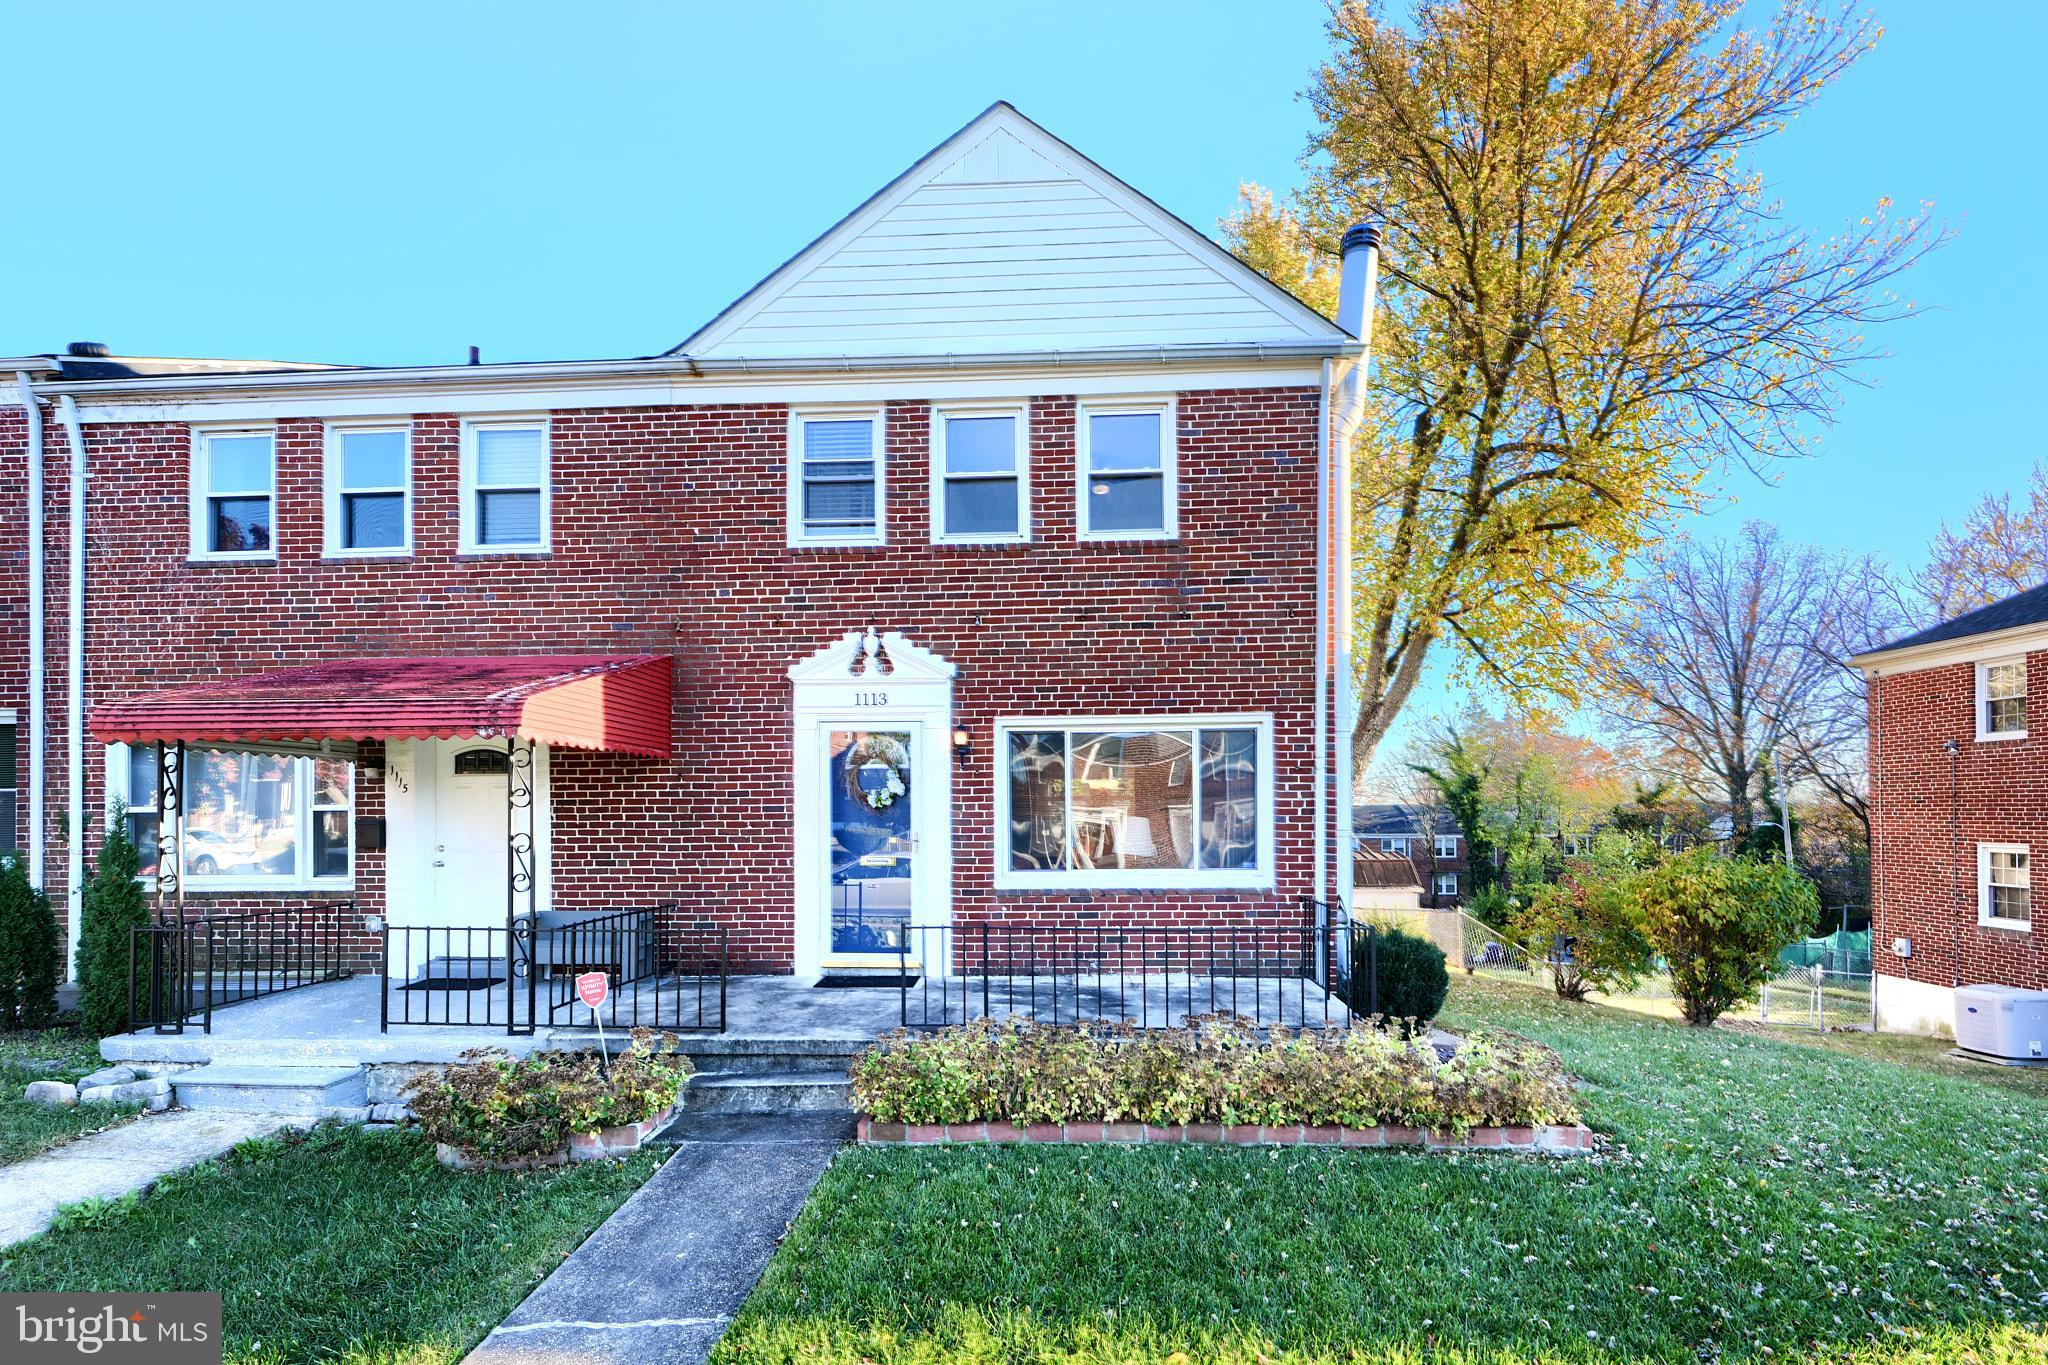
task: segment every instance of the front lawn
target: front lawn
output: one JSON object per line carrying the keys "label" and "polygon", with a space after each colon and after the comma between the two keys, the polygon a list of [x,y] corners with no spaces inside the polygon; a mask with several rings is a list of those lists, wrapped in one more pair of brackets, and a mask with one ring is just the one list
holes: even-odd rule
{"label": "front lawn", "polygon": [[725,1365],[743,1361],[1400,1361],[1407,1362],[1919,1360],[2048,1358],[2048,1102],[2006,1088],[1732,1030],[1698,1031],[1600,1007],[1567,1005],[1525,988],[1458,980],[1445,1023],[1505,1025],[1555,1046],[1585,1083],[1587,1121],[1614,1139],[1606,1156],[1569,1162],[1298,1149],[1102,1148],[863,1149],[836,1161],[717,1353]]}
{"label": "front lawn", "polygon": [[418,1134],[329,1127],[244,1144],[223,1160],[165,1180],[148,1198],[96,1209],[74,1210],[51,1232],[0,1255],[0,1291],[218,1290],[224,1294],[226,1361],[233,1365],[300,1365],[312,1361],[367,1365],[444,1365],[458,1360],[658,1167],[657,1155],[522,1173],[456,1173],[441,1166]]}
{"label": "front lawn", "polygon": [[[32,1082],[45,1079],[75,1082],[78,1078],[106,1065],[100,1058],[94,1041],[66,1028],[0,1034],[0,1166],[13,1163],[75,1139],[127,1121],[140,1112],[140,1106],[129,1104],[96,1104],[65,1107],[45,1105],[24,1099],[24,1089]],[[59,1063],[53,1070],[31,1065],[40,1062]]]}

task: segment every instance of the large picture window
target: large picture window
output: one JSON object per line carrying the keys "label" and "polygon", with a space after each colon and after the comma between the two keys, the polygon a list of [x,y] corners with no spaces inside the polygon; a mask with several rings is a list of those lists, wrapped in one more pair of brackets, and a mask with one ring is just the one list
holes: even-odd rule
{"label": "large picture window", "polygon": [[[347,886],[352,878],[353,765],[342,760],[222,750],[192,750],[186,752],[184,873],[190,890],[327,888]],[[156,751],[153,746],[115,746],[110,753],[109,796],[126,806],[129,835],[138,847],[141,874],[154,877],[161,854]]]}
{"label": "large picture window", "polygon": [[998,725],[998,885],[1011,888],[1208,886],[1221,888],[1271,885],[1271,726],[1264,717],[1199,719],[1136,718],[1004,722]]}

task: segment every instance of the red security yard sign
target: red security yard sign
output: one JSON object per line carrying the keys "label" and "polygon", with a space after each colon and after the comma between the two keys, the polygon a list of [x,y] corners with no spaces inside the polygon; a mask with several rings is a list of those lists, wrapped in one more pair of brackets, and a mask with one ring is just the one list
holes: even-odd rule
{"label": "red security yard sign", "polygon": [[578,999],[595,1013],[608,999],[609,988],[608,974],[602,971],[592,971],[576,975],[574,983]]}

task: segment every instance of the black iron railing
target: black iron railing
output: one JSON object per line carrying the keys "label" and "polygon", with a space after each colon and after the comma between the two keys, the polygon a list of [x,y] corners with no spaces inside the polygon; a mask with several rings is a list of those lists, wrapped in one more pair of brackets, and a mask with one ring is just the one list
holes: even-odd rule
{"label": "black iron railing", "polygon": [[210,1034],[215,1009],[351,976],[360,953],[350,945],[358,923],[353,901],[286,903],[239,912],[160,920],[131,930],[129,973],[129,1027],[176,1034],[194,1025]]}
{"label": "black iron railing", "polygon": [[[493,927],[387,926],[382,935],[382,1027],[409,1025],[498,1028],[515,1035],[531,1034],[536,1027],[645,1027],[685,1031],[724,1031],[728,979],[727,930],[715,925],[674,926],[677,906],[664,906],[603,912],[547,912],[518,919],[511,930]],[[595,1016],[576,996],[576,977],[601,971],[607,979],[607,997]]]}
{"label": "black iron railing", "polygon": [[1299,917],[1164,926],[1141,923],[1026,923],[986,921],[908,927],[898,956],[902,1024],[908,1028],[937,1028],[983,1018],[1026,1015],[1042,1022],[1124,1024],[1146,1029],[1183,1025],[1189,1017],[1227,1013],[1249,1019],[1255,1026],[1346,1027],[1377,1012],[1375,930],[1305,908]]}

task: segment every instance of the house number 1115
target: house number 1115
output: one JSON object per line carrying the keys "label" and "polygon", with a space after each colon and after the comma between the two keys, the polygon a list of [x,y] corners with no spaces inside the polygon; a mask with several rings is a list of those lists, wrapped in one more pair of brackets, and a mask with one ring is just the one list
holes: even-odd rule
{"label": "house number 1115", "polygon": [[872,691],[854,693],[854,705],[861,707],[873,707],[886,706],[888,701],[886,692]]}

